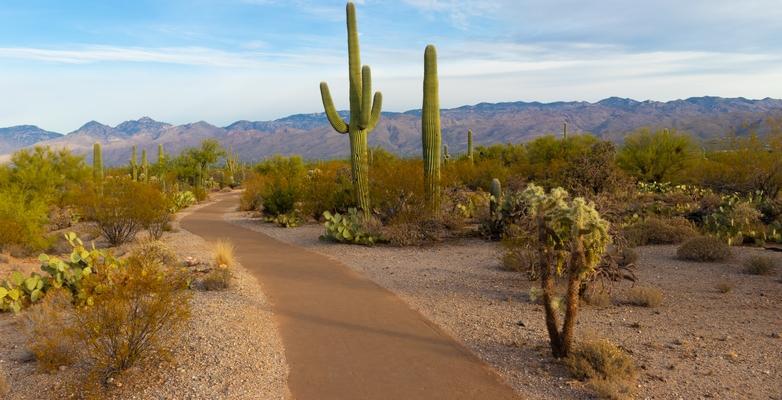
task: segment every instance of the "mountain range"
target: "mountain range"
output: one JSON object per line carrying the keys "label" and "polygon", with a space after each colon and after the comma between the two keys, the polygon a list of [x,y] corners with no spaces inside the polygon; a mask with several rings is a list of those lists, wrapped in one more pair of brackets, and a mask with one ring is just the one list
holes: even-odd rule
{"label": "mountain range", "polygon": [[[768,117],[782,118],[782,100],[769,98],[758,100],[739,98],[700,97],[665,102],[636,100],[613,97],[593,103],[580,101],[547,103],[531,102],[486,103],[442,110],[441,115],[444,142],[452,154],[464,152],[466,145],[466,130],[473,129],[475,145],[523,142],[542,135],[562,133],[563,121],[568,123],[568,131],[574,134],[588,132],[619,143],[627,133],[640,128],[671,128],[687,132],[703,140],[719,138],[732,133],[742,135],[752,131],[764,132]],[[287,155],[298,154],[309,159],[343,158],[349,154],[348,140],[332,130],[323,113],[294,115],[273,121],[239,121],[224,127],[215,126],[203,121],[177,126],[144,117],[138,120],[124,122],[114,127],[91,121],[74,131],[64,135],[48,131],[29,125],[0,128],[0,158],[7,160],[11,153],[19,149],[36,145],[46,145],[55,148],[67,148],[90,159],[93,143],[98,142],[103,145],[104,164],[115,165],[127,162],[133,145],[150,152],[153,159],[158,144],[162,144],[168,154],[177,154],[185,148],[197,146],[204,139],[213,138],[236,153],[244,161],[255,161],[277,154]],[[420,154],[420,109],[404,112],[384,112],[378,126],[369,136],[370,146],[379,146],[402,155]],[[348,112],[340,112],[346,119]]]}

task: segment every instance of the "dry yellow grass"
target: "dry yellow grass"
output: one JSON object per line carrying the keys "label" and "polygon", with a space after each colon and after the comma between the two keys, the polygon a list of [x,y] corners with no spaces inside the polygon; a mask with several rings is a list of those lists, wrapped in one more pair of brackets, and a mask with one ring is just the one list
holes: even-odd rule
{"label": "dry yellow grass", "polygon": [[662,291],[653,287],[635,287],[628,292],[627,301],[630,304],[643,307],[657,307],[662,303],[663,297]]}
{"label": "dry yellow grass", "polygon": [[7,395],[10,390],[10,387],[8,383],[4,372],[0,368],[0,396],[4,396]]}
{"label": "dry yellow grass", "polygon": [[631,399],[635,384],[638,374],[635,364],[627,353],[606,339],[598,339],[583,341],[564,362],[576,378],[585,380],[599,398],[615,400]]}
{"label": "dry yellow grass", "polygon": [[234,249],[233,244],[226,240],[220,240],[215,243],[214,249],[214,258],[215,266],[219,267],[222,266],[230,267],[235,264]]}

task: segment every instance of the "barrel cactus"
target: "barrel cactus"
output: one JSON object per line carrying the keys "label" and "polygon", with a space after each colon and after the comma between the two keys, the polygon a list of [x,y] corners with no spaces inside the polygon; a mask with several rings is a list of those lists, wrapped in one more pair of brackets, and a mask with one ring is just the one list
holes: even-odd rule
{"label": "barrel cactus", "polygon": [[359,43],[355,6],[351,1],[346,5],[348,41],[350,114],[348,121],[343,120],[335,108],[327,83],[321,82],[320,87],[321,95],[326,115],[331,125],[337,132],[349,135],[350,142],[352,181],[357,204],[366,218],[371,213],[369,193],[368,135],[376,126],[380,118],[382,103],[382,93],[376,92],[372,97],[372,90],[371,71],[369,65],[361,67]]}
{"label": "barrel cactus", "polygon": [[422,123],[422,144],[423,152],[425,196],[430,211],[434,212],[439,211],[441,191],[440,183],[441,179],[441,166],[442,158],[441,154],[442,144],[439,101],[439,85],[437,67],[437,56],[436,49],[432,44],[426,47],[424,59],[424,77]]}

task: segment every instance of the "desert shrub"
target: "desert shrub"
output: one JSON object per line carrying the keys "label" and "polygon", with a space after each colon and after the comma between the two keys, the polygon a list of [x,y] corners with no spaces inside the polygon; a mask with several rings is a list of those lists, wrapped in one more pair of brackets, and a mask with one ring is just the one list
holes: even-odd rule
{"label": "desert shrub", "polygon": [[590,387],[603,398],[612,399],[626,399],[632,396],[638,373],[634,362],[626,352],[606,339],[585,341],[579,345],[565,361],[572,374],[577,378],[587,381]]}
{"label": "desert shrub", "polygon": [[647,129],[642,129],[632,134],[628,135],[624,138],[624,144],[617,155],[617,164],[628,173],[642,181],[651,182],[667,182],[677,177],[679,173],[685,169],[692,160],[695,153],[695,146],[690,136],[667,130],[660,130],[653,132]]}
{"label": "desert shrub", "polygon": [[83,157],[72,155],[68,149],[54,150],[48,147],[38,146],[32,149],[23,149],[13,154],[5,182],[8,188],[19,190],[27,196],[27,200],[36,199],[48,205],[66,206],[71,202],[76,194],[84,190],[91,181],[92,171],[85,165]]}
{"label": "desert shrub", "polygon": [[193,187],[191,192],[195,198],[197,203],[198,202],[202,202],[208,199],[208,191],[204,188],[200,186],[197,186]]}
{"label": "desert shrub", "polygon": [[92,193],[84,202],[83,207],[84,215],[89,219],[96,222],[98,228],[104,237],[113,245],[117,245],[131,241],[142,228],[160,225],[168,221],[169,204],[164,195],[157,189],[150,185],[133,181],[128,178],[114,178],[105,180],[102,191]]}
{"label": "desert shrub", "polygon": [[323,216],[325,220],[324,226],[325,232],[320,239],[334,241],[342,243],[357,244],[371,246],[381,240],[379,233],[377,231],[379,224],[373,221],[365,219],[355,208],[351,208],[348,213],[344,215],[338,213],[332,214],[326,210]]}
{"label": "desert shrub", "polygon": [[185,289],[187,285],[185,276],[155,261],[137,257],[130,258],[104,274],[92,275],[85,279],[96,280],[102,283],[102,291],[94,295],[93,305],[75,309],[73,336],[80,348],[85,352],[92,371],[103,381],[116,374],[142,362],[163,357],[170,349],[190,314],[190,295]]}
{"label": "desert shrub", "polygon": [[179,264],[179,258],[170,248],[161,242],[156,240],[146,240],[141,242],[132,249],[131,254],[134,257],[151,261],[157,262],[163,265],[172,266]]}
{"label": "desert shrub", "polygon": [[219,240],[215,243],[213,252],[214,254],[214,262],[215,266],[225,266],[229,267],[235,265],[236,262],[234,254],[235,249],[233,244],[226,240]]}
{"label": "desert shrub", "polygon": [[608,290],[604,290],[601,288],[594,288],[594,287],[586,290],[582,298],[586,303],[594,307],[598,307],[602,308],[610,306],[612,303],[611,294]]}
{"label": "desert shrub", "polygon": [[612,142],[600,141],[591,145],[588,150],[568,160],[566,165],[563,169],[561,179],[565,188],[576,194],[589,197],[606,192],[611,193],[630,186],[630,180],[616,164],[616,148]]}
{"label": "desert shrub", "polygon": [[27,348],[36,358],[39,368],[49,371],[54,371],[61,366],[70,365],[78,359],[78,353],[72,336],[74,327],[72,300],[71,293],[64,289],[50,290],[40,303],[32,307],[26,315]]}
{"label": "desert shrub", "polygon": [[633,246],[665,244],[675,244],[680,243],[687,239],[697,235],[696,231],[688,221],[682,218],[670,218],[666,219],[655,217],[650,217],[644,220],[636,222],[626,227],[622,230],[622,234],[627,240],[629,244]]}
{"label": "desert shrub", "polygon": [[200,290],[209,291],[219,291],[228,289],[230,287],[233,276],[231,268],[224,264],[220,264],[209,272],[201,279],[196,284],[196,288]]}
{"label": "desert shrub", "polygon": [[385,223],[396,218],[400,215],[409,212],[416,212],[425,208],[424,203],[422,164],[422,160],[399,159],[389,154],[380,158],[382,153],[376,152],[374,166],[370,171],[370,195],[371,203],[381,221]]}
{"label": "desert shrub", "polygon": [[659,289],[652,287],[634,287],[629,290],[627,296],[627,303],[633,305],[643,307],[648,307],[653,308],[659,306],[662,302],[663,294]]}
{"label": "desert shrub", "polygon": [[678,258],[686,261],[707,262],[724,261],[731,257],[732,253],[730,248],[726,243],[719,239],[709,236],[702,236],[689,239],[678,248],[676,253]]}
{"label": "desert shrub", "polygon": [[50,242],[45,236],[45,226],[47,222],[47,205],[40,199],[34,198],[27,200],[25,194],[17,190],[0,189],[0,247],[5,251],[14,246],[19,247],[28,252],[42,250],[49,246]]}
{"label": "desert shrub", "polygon": [[303,219],[299,210],[295,210],[285,214],[279,214],[275,216],[268,216],[264,218],[266,222],[272,223],[280,227],[287,228],[291,228],[299,226],[302,222]]}
{"label": "desert shrub", "polygon": [[290,157],[276,156],[257,165],[255,170],[266,177],[261,193],[263,210],[264,214],[271,216],[290,213],[296,209],[296,205],[302,200],[306,179],[306,170],[302,159],[296,156]]}
{"label": "desert shrub", "polygon": [[71,227],[74,223],[78,222],[78,216],[71,207],[61,207],[56,205],[49,208],[48,219],[49,230],[60,230]]}
{"label": "desert shrub", "polygon": [[725,281],[721,281],[714,286],[717,290],[717,291],[724,294],[728,293],[732,291],[734,286],[731,282]]}
{"label": "desert shrub", "polygon": [[531,281],[537,280],[540,276],[541,267],[539,256],[536,250],[531,246],[531,242],[524,238],[509,238],[502,241],[504,252],[501,260],[503,269],[509,271],[525,273]]}
{"label": "desert shrub", "polygon": [[[303,191],[302,210],[307,218],[319,219],[324,211],[339,212],[345,212],[351,207],[355,207],[355,199],[352,186],[350,165],[343,161],[331,161],[327,162],[319,162],[306,171],[306,183]],[[379,152],[375,150],[379,157]]]}
{"label": "desert shrub", "polygon": [[8,383],[5,373],[2,368],[1,366],[0,368],[0,396],[4,396],[8,394],[10,391],[10,386]]}
{"label": "desert shrub", "polygon": [[766,256],[752,256],[745,260],[743,264],[745,273],[753,275],[774,275],[776,268],[776,263],[774,259],[770,257]]}
{"label": "desert shrub", "polygon": [[740,244],[748,240],[758,240],[764,237],[764,230],[760,218],[762,214],[751,201],[746,201],[737,196],[733,195],[731,196],[725,196],[720,207],[706,217],[705,222],[705,229],[716,236],[726,241],[730,244]]}
{"label": "desert shrub", "polygon": [[262,209],[263,200],[262,193],[265,187],[266,177],[253,172],[245,181],[244,184],[245,189],[240,198],[240,210],[245,211],[261,211]]}

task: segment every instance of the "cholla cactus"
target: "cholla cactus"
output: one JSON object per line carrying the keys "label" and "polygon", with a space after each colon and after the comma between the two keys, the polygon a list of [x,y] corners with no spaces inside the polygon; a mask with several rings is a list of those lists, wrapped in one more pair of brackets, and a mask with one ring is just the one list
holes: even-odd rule
{"label": "cholla cactus", "polygon": [[325,82],[320,83],[321,97],[327,117],[334,130],[343,134],[348,133],[350,140],[352,178],[357,204],[365,217],[369,217],[371,211],[369,194],[368,161],[368,135],[379,122],[382,104],[382,96],[380,92],[376,92],[373,99],[372,92],[371,70],[369,66],[361,67],[359,43],[355,6],[352,2],[348,2],[346,9],[347,17],[349,72],[349,87],[350,111],[349,122],[344,121],[334,106],[328,86]]}
{"label": "cholla cactus", "polygon": [[[541,269],[541,285],[546,315],[546,323],[553,355],[558,358],[567,357],[572,346],[574,329],[578,311],[581,283],[595,272],[601,258],[611,241],[608,222],[602,218],[591,203],[587,203],[583,198],[568,199],[568,194],[563,188],[556,188],[547,193],[541,187],[531,184],[524,191],[522,195],[537,226],[537,243]],[[556,276],[565,276],[568,283],[564,323],[560,331],[554,280]]]}

